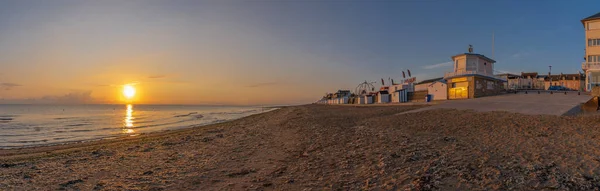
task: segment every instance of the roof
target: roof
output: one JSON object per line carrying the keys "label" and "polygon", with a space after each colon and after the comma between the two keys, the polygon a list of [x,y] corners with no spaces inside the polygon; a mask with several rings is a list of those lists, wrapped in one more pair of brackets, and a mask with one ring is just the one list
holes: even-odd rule
{"label": "roof", "polygon": [[[565,79],[566,80],[573,80],[574,77],[576,81],[577,80],[583,80],[585,78],[585,74],[559,74],[555,75],[551,75],[552,80],[555,81],[561,80],[563,76]],[[550,78],[546,75],[545,74],[544,80],[550,80]]]}
{"label": "roof", "polygon": [[501,73],[503,74],[499,74],[493,75],[499,77],[501,76],[514,77],[520,76],[519,75],[508,73]]}
{"label": "roof", "polygon": [[463,75],[458,75],[446,78],[445,79],[445,80],[448,79],[456,78],[461,77],[472,76],[476,76],[490,79],[498,81],[507,82],[507,80],[502,79],[495,77],[488,76],[484,75],[476,74],[465,74]]}
{"label": "roof", "polygon": [[442,80],[444,79],[441,77],[437,78],[435,78],[421,81],[421,82],[415,84],[417,85],[422,84],[431,83]]}
{"label": "roof", "polygon": [[585,21],[594,20],[596,19],[600,19],[600,12],[598,13],[597,13],[593,15],[588,17],[581,20],[582,24],[585,24]]}
{"label": "roof", "polygon": [[490,62],[495,63],[496,61],[481,54],[469,53],[462,53],[464,54],[460,54],[453,56],[452,57],[453,61],[455,57],[466,55],[478,56],[479,57]]}
{"label": "roof", "polygon": [[538,74],[539,73],[535,72],[524,73],[522,71],[521,76],[525,78],[528,77],[534,78],[538,76]]}

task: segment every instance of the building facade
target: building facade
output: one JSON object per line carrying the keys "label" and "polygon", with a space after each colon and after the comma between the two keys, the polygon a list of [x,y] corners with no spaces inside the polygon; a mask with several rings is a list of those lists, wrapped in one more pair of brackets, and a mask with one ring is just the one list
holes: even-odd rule
{"label": "building facade", "polygon": [[600,86],[600,13],[596,14],[581,20],[585,30],[585,40],[586,44],[584,61],[582,64],[582,69],[584,70],[586,78],[585,79],[585,90],[590,92],[593,86]]}
{"label": "building facade", "polygon": [[469,53],[460,54],[452,57],[454,65],[453,71],[445,73],[444,78],[447,82],[448,99],[467,99],[500,94],[503,90],[503,84],[504,80],[493,75],[493,70],[495,61],[483,55],[472,53],[472,46],[469,50]]}
{"label": "building facade", "polygon": [[559,86],[569,89],[567,90],[579,91],[583,91],[587,88],[585,86],[586,82],[586,80],[585,82],[586,76],[583,74],[560,74],[558,75],[544,76],[544,85],[546,90],[550,88],[550,86]]}

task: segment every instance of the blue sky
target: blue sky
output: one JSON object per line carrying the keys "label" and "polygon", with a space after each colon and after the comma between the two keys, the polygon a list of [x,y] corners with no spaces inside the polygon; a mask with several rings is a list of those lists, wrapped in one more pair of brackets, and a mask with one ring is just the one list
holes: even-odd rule
{"label": "blue sky", "polygon": [[418,81],[441,76],[451,70],[450,57],[465,52],[471,43],[477,53],[492,57],[491,33],[495,33],[495,49],[496,71],[517,73],[524,72],[547,73],[549,64],[553,66],[553,73],[575,73],[579,71],[584,54],[585,43],[583,27],[580,20],[600,11],[600,1],[478,1],[472,0],[450,1],[439,0],[407,1],[316,1],[312,0],[262,1],[58,1],[26,0],[22,1],[3,1],[0,10],[0,73],[0,100],[23,100],[78,95],[92,96],[89,100],[113,103],[115,89],[123,84],[138,84],[141,93],[145,93],[144,103],[235,104],[261,104],[306,103],[316,99],[325,93],[342,89],[351,89],[364,80],[377,81],[381,78],[401,79],[402,70],[410,69]]}

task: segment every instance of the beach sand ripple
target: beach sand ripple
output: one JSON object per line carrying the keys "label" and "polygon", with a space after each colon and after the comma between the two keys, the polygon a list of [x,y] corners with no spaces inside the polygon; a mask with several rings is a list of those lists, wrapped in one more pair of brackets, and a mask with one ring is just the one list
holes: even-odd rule
{"label": "beach sand ripple", "polygon": [[422,106],[355,107],[343,106],[305,105],[285,108],[229,122],[202,127],[85,143],[11,150],[0,150],[0,190],[56,190],[60,189],[75,190],[305,190],[541,190],[591,190],[600,188],[600,116],[561,117],[545,115],[527,115],[504,112],[478,112],[441,109],[396,115]]}

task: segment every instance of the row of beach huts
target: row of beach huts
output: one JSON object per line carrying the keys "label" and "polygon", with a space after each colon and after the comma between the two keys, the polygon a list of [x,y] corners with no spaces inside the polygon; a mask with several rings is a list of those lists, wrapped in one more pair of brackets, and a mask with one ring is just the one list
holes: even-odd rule
{"label": "row of beach huts", "polygon": [[395,103],[418,102],[428,102],[434,100],[445,100],[446,98],[445,92],[446,84],[440,79],[435,79],[431,81],[423,82],[415,85],[414,80],[408,80],[401,84],[393,84],[388,86],[382,85],[377,92],[373,88],[369,90],[364,88],[359,88],[353,93],[349,90],[339,90],[334,93],[328,93],[315,103],[320,104],[380,104]]}

